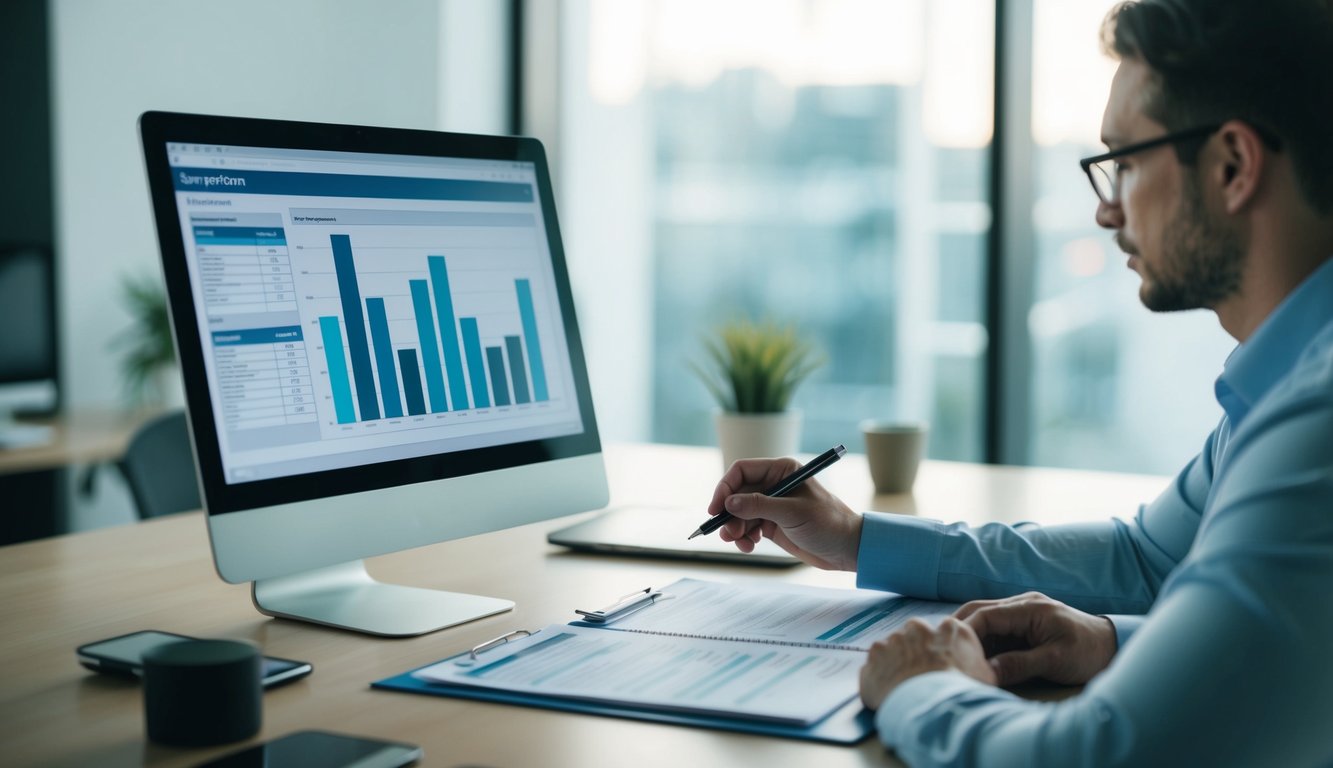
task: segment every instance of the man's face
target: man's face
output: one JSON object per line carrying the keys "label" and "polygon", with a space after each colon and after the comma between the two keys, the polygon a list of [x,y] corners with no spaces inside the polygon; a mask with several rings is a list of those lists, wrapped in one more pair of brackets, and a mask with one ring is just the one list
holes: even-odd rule
{"label": "man's face", "polygon": [[[1236,238],[1207,204],[1201,184],[1201,166],[1182,166],[1171,146],[1162,146],[1121,158],[1119,202],[1113,205],[1100,203],[1095,217],[1099,225],[1116,231],[1115,241],[1129,257],[1128,266],[1141,276],[1140,299],[1151,311],[1172,311],[1214,307],[1239,290],[1243,254]],[[1143,111],[1151,84],[1151,69],[1139,59],[1124,58],[1113,80],[1102,127],[1102,139],[1110,149],[1160,137],[1169,131]]]}

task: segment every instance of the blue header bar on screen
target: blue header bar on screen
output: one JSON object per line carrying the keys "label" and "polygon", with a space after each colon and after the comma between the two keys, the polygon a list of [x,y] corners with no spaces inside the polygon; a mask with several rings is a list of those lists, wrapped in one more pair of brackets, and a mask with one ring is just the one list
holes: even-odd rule
{"label": "blue header bar on screen", "polygon": [[193,229],[196,244],[205,245],[233,245],[237,244],[254,245],[286,245],[284,230],[280,227],[254,228],[256,227],[201,226],[195,225]]}
{"label": "blue header bar on screen", "polygon": [[277,343],[303,341],[302,329],[298,326],[287,326],[283,327],[258,328],[228,331],[213,332],[213,345],[220,346],[255,344],[272,344]]}
{"label": "blue header bar on screen", "polygon": [[535,202],[531,184],[473,180],[343,174],[335,174],[177,167],[172,169],[173,186],[177,191],[371,198],[450,200],[525,203]]}

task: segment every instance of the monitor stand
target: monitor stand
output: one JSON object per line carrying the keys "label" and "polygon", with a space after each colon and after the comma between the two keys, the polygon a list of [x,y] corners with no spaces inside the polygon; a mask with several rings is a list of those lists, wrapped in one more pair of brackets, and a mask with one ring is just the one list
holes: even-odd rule
{"label": "monitor stand", "polygon": [[515,603],[503,599],[383,583],[371,578],[361,560],[292,575],[253,581],[252,600],[257,609],[265,615],[306,621],[385,637],[402,637],[419,635],[511,610]]}

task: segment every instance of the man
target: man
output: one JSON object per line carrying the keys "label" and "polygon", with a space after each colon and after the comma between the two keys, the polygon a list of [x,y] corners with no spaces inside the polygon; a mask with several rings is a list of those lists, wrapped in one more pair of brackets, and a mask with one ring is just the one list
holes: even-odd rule
{"label": "man", "polygon": [[[794,469],[792,460],[738,461],[720,481],[709,510],[737,516],[721,533],[747,552],[762,534],[819,568],[857,569],[859,585],[940,600],[973,600],[935,629],[916,621],[873,647],[861,677],[861,698],[876,712],[880,738],[910,764],[1073,765],[1333,765],[1333,247],[1333,9],[1318,0],[1146,0],[1117,7],[1103,25],[1106,48],[1120,59],[1101,128],[1109,153],[1083,161],[1100,199],[1095,220],[1111,231],[1141,279],[1140,300],[1154,312],[1207,307],[1238,342],[1214,389],[1225,415],[1198,455],[1156,500],[1140,508],[1134,521],[1024,528],[990,525],[975,529],[900,516],[853,512],[813,481],[791,496],[777,500],[754,493]],[[1032,678],[1087,685],[1079,695],[1055,704],[1025,701],[998,687]]]}

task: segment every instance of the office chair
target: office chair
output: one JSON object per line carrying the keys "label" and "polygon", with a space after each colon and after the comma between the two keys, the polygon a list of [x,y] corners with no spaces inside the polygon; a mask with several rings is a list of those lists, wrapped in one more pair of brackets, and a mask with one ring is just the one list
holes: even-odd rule
{"label": "office chair", "polygon": [[201,508],[197,477],[193,460],[185,413],[178,411],[160,416],[143,425],[132,437],[124,455],[117,464],[129,487],[141,520],[193,510]]}

